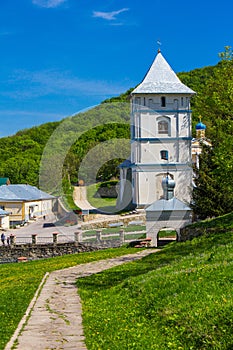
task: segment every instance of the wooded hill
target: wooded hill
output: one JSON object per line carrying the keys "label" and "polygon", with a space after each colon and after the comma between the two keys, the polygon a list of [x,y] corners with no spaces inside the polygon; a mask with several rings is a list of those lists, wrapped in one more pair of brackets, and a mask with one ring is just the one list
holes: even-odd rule
{"label": "wooded hill", "polygon": [[[42,184],[45,190],[55,193],[61,191],[61,178],[63,184],[78,182],[81,173],[77,172],[85,155],[100,143],[109,140],[130,138],[130,128],[129,121],[130,117],[129,100],[131,89],[122,95],[107,100],[98,106],[88,111],[58,122],[48,123],[32,128],[19,131],[13,136],[1,138],[0,143],[1,150],[0,159],[0,177],[9,177],[12,183],[27,183],[38,186]],[[224,52],[220,54],[220,62],[216,65],[177,74],[182,82],[198,93],[192,99],[191,105],[193,112],[193,134],[195,138],[195,125],[199,120],[199,115],[207,126],[206,136],[212,140],[213,148],[204,148],[200,163],[200,168],[197,172],[196,185],[193,194],[193,208],[198,215],[203,218],[209,216],[224,214],[233,210],[233,183],[232,178],[233,164],[233,56],[231,47],[226,47]],[[97,180],[107,180],[118,175],[118,171],[116,167],[125,157],[120,151],[121,147],[117,142],[114,146],[119,155],[112,161],[109,147],[101,148],[101,152],[105,153],[103,159],[107,160],[96,174]],[[89,155],[91,161],[99,162],[95,153]]]}

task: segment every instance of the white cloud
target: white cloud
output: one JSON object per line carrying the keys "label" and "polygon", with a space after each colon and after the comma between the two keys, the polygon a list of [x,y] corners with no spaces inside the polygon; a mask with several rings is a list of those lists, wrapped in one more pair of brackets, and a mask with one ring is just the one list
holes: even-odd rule
{"label": "white cloud", "polygon": [[4,116],[8,117],[17,116],[21,117],[21,116],[25,117],[34,118],[42,118],[53,119],[57,119],[57,120],[65,117],[65,115],[63,114],[47,112],[30,111],[24,110],[20,110],[14,109],[16,110],[0,110],[0,116]]}
{"label": "white cloud", "polygon": [[105,12],[93,11],[93,17],[101,18],[106,20],[113,21],[111,20],[115,20],[117,19],[116,16],[123,12],[130,10],[127,8],[123,8],[117,11],[107,12]]}
{"label": "white cloud", "polygon": [[5,31],[0,31],[0,36],[6,36],[11,35],[11,32]]}
{"label": "white cloud", "polygon": [[0,93],[0,95],[16,99],[29,99],[43,96],[54,95],[73,96],[86,95],[90,96],[91,95],[110,95],[117,94],[123,91],[127,88],[121,84],[98,80],[86,80],[71,76],[70,72],[61,72],[53,70],[48,70],[31,72],[24,70],[17,70],[8,82],[9,90]]}
{"label": "white cloud", "polygon": [[47,8],[55,8],[59,6],[68,0],[32,0],[32,2],[35,6],[36,5],[40,7]]}

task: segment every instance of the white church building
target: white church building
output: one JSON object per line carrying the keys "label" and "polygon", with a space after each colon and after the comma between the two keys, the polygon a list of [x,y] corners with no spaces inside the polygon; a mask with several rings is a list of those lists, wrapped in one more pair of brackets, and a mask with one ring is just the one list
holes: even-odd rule
{"label": "white church building", "polygon": [[192,141],[191,120],[190,99],[196,93],[182,83],[165,59],[159,50],[151,66],[142,82],[131,92],[131,157],[120,165],[120,180],[119,201],[122,203],[120,207],[125,207],[129,202],[138,208],[144,208],[163,197],[162,179],[168,174],[174,180],[176,184],[174,196],[181,201],[185,203],[189,203],[192,189],[192,152],[191,145]]}

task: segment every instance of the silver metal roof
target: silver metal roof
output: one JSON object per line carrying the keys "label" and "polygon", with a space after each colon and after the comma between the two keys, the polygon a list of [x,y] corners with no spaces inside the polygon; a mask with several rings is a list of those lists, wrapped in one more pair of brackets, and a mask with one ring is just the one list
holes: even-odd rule
{"label": "silver metal roof", "polygon": [[129,159],[124,160],[118,167],[121,168],[129,168],[132,164],[131,160]]}
{"label": "silver metal roof", "polygon": [[146,212],[152,212],[171,211],[191,211],[191,208],[189,207],[184,203],[175,197],[173,197],[173,198],[169,200],[161,199],[156,201],[146,208]]}
{"label": "silver metal roof", "polygon": [[191,89],[182,83],[160,52],[159,51],[156,57],[150,68],[142,82],[132,91],[132,94],[151,93],[157,93],[186,94],[195,94],[195,92]]}
{"label": "silver metal roof", "polygon": [[7,201],[31,201],[56,198],[38,189],[37,187],[29,185],[23,184],[11,184],[9,185],[4,185],[0,186],[0,202]]}

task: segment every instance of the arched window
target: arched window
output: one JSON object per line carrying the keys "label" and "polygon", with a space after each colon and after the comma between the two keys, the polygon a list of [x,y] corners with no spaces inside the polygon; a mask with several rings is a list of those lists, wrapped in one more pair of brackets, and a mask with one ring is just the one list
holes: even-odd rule
{"label": "arched window", "polygon": [[164,120],[162,120],[158,122],[158,133],[161,134],[168,134],[168,128],[169,130],[168,123],[168,122]]}
{"label": "arched window", "polygon": [[161,107],[166,107],[166,99],[163,95],[161,98]]}
{"label": "arched window", "polygon": [[165,135],[170,136],[171,132],[171,127],[170,122],[171,124],[170,118],[165,116],[161,116],[157,118],[157,133],[161,135]]}

